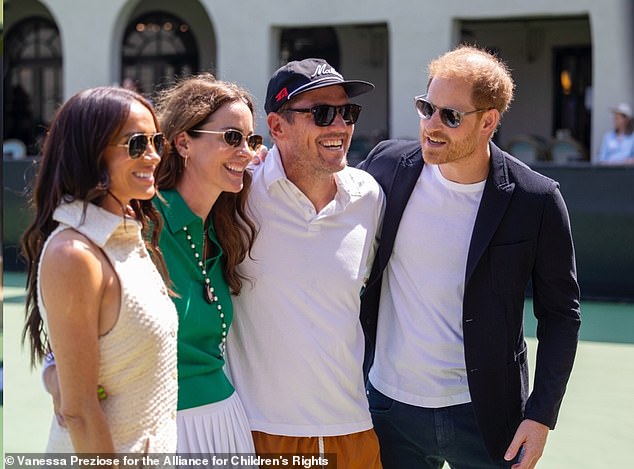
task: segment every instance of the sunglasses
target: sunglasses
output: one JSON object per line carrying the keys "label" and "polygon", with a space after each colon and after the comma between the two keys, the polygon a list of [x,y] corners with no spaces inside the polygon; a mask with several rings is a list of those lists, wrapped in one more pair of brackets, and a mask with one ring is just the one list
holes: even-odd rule
{"label": "sunglasses", "polygon": [[456,128],[460,126],[463,117],[472,114],[486,111],[488,109],[481,109],[465,112],[461,112],[454,109],[438,107],[426,100],[424,95],[414,97],[416,109],[420,118],[426,120],[430,119],[436,110],[438,110],[441,121],[444,125],[450,128]]}
{"label": "sunglasses", "polygon": [[226,144],[233,147],[239,147],[242,143],[245,138],[248,146],[252,151],[256,151],[263,143],[263,137],[256,134],[246,136],[238,130],[232,129],[224,131],[217,131],[198,129],[191,129],[191,132],[211,134],[222,134]]}
{"label": "sunglasses", "polygon": [[315,125],[322,127],[331,125],[335,119],[338,112],[341,115],[346,125],[351,125],[356,123],[362,108],[360,105],[348,103],[344,105],[338,106],[322,104],[323,105],[317,105],[310,108],[286,109],[279,112],[286,112],[311,113]]}
{"label": "sunglasses", "polygon": [[133,133],[125,144],[114,144],[114,146],[121,147],[128,147],[128,156],[132,159],[137,159],[146,153],[147,147],[150,142],[158,155],[161,155],[164,147],[164,138],[163,133],[157,133],[150,134],[138,133]]}

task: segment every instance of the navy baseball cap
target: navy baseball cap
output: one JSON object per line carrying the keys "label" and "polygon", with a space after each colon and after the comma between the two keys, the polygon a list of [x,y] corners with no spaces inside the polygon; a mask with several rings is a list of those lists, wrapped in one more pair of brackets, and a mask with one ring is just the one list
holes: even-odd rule
{"label": "navy baseball cap", "polygon": [[374,85],[366,81],[354,80],[347,80],[323,59],[313,58],[308,58],[300,61],[292,61],[278,69],[273,75],[268,83],[266,99],[264,105],[266,113],[275,112],[285,103],[302,93],[319,88],[336,85],[343,86],[349,98],[374,90]]}

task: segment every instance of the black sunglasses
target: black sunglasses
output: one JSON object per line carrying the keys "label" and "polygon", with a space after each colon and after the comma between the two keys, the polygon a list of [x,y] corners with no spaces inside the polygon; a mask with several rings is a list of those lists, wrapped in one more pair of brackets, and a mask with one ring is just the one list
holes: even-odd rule
{"label": "black sunglasses", "polygon": [[242,143],[243,139],[246,139],[248,147],[253,151],[256,151],[262,144],[263,140],[262,136],[255,134],[244,136],[244,134],[238,130],[232,129],[224,131],[217,131],[198,129],[191,129],[191,132],[211,134],[222,134],[226,144],[233,147],[239,147]]}
{"label": "black sunglasses", "polygon": [[121,147],[128,147],[128,156],[132,159],[137,159],[146,153],[147,147],[150,142],[158,155],[161,155],[164,147],[164,138],[163,133],[157,133],[148,134],[140,133],[133,133],[125,144],[114,144],[114,146]]}
{"label": "black sunglasses", "polygon": [[346,125],[351,125],[356,123],[362,108],[360,105],[348,103],[344,105],[338,106],[322,104],[323,105],[317,105],[310,108],[286,109],[280,112],[288,112],[311,113],[314,121],[315,125],[322,127],[332,125],[338,112],[341,115]]}
{"label": "black sunglasses", "polygon": [[436,110],[438,110],[442,123],[448,127],[452,128],[456,128],[460,126],[463,117],[472,114],[486,111],[488,109],[480,109],[466,112],[462,112],[449,108],[444,108],[436,106],[427,100],[425,98],[425,94],[414,98],[417,112],[421,119],[430,119]]}

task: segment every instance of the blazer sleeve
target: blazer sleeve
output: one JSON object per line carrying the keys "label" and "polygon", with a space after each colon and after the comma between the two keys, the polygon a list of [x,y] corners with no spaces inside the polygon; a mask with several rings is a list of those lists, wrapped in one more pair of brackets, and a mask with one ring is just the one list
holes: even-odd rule
{"label": "blazer sleeve", "polygon": [[535,262],[532,275],[534,315],[537,319],[537,335],[538,343],[533,390],[526,404],[524,418],[536,420],[554,429],[568,380],[571,373],[576,352],[580,322],[579,290],[576,277],[575,256],[569,218],[566,206],[557,184],[553,183],[552,190],[546,194],[541,228],[538,236]]}

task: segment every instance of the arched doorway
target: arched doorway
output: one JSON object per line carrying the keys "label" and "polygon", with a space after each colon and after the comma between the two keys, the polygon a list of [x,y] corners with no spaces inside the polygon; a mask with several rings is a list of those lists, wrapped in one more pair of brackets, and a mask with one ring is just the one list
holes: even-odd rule
{"label": "arched doorway", "polygon": [[124,35],[122,53],[122,70],[121,83],[130,86],[134,84],[139,91],[150,97],[158,90],[173,80],[177,76],[189,75],[198,71],[198,48],[189,24],[173,14],[162,11],[156,11],[143,14],[131,21],[125,31]]}
{"label": "arched doorway", "polygon": [[19,22],[7,32],[4,55],[4,117],[3,128],[5,140],[16,139],[25,144],[28,155],[35,155],[39,153],[41,141],[49,122],[62,99],[62,59],[60,35],[54,22],[44,17],[30,17]]}

